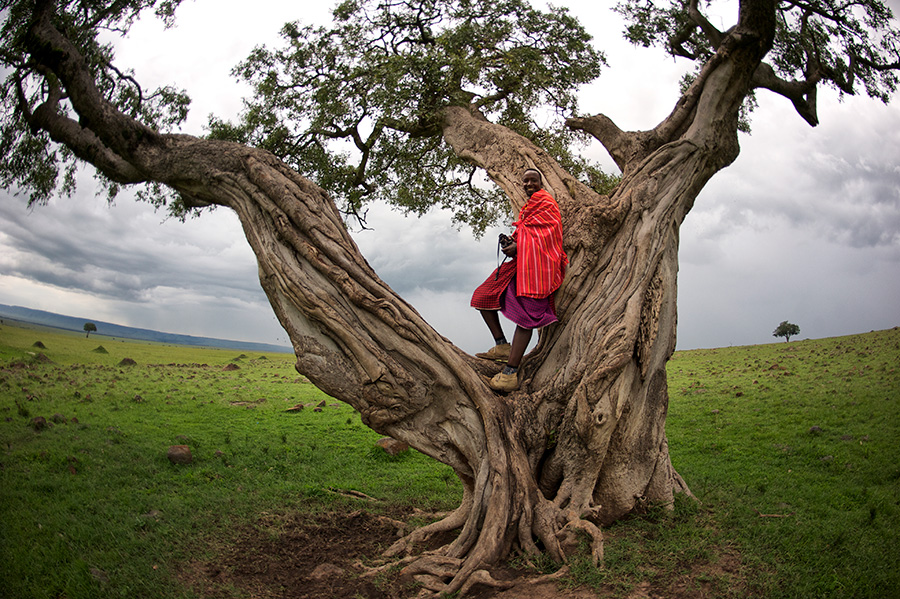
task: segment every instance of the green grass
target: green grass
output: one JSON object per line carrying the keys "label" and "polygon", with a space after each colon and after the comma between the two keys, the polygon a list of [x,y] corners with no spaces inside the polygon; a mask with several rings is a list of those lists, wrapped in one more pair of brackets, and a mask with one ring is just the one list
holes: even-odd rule
{"label": "green grass", "polygon": [[[456,507],[462,493],[450,469],[412,450],[393,458],[373,447],[379,436],[362,425],[357,414],[323,394],[295,372],[291,354],[245,355],[238,351],[170,346],[3,325],[0,338],[0,596],[22,598],[193,597],[175,576],[187,562],[215,558],[215,547],[228,543],[235,528],[254,524],[263,513],[309,512],[414,505],[428,510]],[[576,560],[569,581],[591,585],[622,598],[644,583],[666,596],[805,598],[809,597],[876,598],[895,596],[900,584],[900,469],[897,450],[900,431],[900,328],[850,337],[676,353],[669,365],[670,407],[667,428],[673,462],[701,503],[679,498],[672,513],[660,508],[606,529],[606,562],[600,570]],[[165,452],[173,444],[189,444],[195,460],[191,466],[174,466]],[[347,498],[333,490],[353,490],[384,500],[374,505]],[[59,422],[38,432],[29,425],[36,415],[51,420],[57,413]],[[298,412],[285,411],[299,402],[309,406]],[[135,360],[135,366],[119,365],[125,357]],[[325,400],[321,413],[312,409]]]}
{"label": "green grass", "polygon": [[[0,468],[0,585],[2,597],[191,597],[172,578],[178,566],[204,549],[202,539],[225,539],[236,525],[252,522],[260,513],[360,507],[332,490],[355,490],[393,505],[413,502],[422,508],[455,508],[462,493],[450,469],[412,450],[393,458],[373,446],[380,436],[363,425],[355,411],[332,400],[295,373],[291,354],[241,356],[241,352],[122,342],[47,331],[3,326],[0,336],[0,437],[3,452]],[[191,466],[173,466],[165,456],[169,445],[188,444],[195,460]],[[55,414],[60,422],[37,432],[28,423],[39,415],[51,422]],[[117,366],[124,357],[137,361],[135,366]],[[298,412],[285,411],[299,402],[309,406]],[[36,359],[39,352],[54,362],[45,363]],[[92,352],[101,343],[109,354]],[[319,413],[313,408],[324,400],[326,404]],[[238,370],[223,370],[234,363]]]}
{"label": "green grass", "polygon": [[669,365],[670,410],[667,427],[673,464],[718,523],[740,545],[743,561],[761,573],[754,582],[767,597],[895,597],[900,587],[900,468],[897,458],[900,424],[900,328],[848,337],[725,349],[678,352]]}

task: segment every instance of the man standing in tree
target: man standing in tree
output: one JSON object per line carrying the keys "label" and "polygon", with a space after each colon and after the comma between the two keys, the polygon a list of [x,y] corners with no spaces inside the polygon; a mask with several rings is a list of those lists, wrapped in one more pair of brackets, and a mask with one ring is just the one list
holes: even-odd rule
{"label": "man standing in tree", "polygon": [[[561,286],[568,260],[562,246],[562,224],[558,205],[552,196],[542,188],[542,176],[536,169],[527,169],[523,176],[523,187],[529,198],[514,224],[515,230],[511,238],[501,238],[501,247],[504,254],[513,260],[502,264],[475,290],[470,305],[479,310],[495,341],[495,345],[487,352],[476,354],[480,358],[507,362],[503,371],[494,376],[489,383],[492,389],[499,391],[513,391],[519,387],[517,371],[534,329],[543,327],[557,321],[552,294]],[[517,325],[511,345],[507,340],[501,326],[498,315],[500,311]]]}

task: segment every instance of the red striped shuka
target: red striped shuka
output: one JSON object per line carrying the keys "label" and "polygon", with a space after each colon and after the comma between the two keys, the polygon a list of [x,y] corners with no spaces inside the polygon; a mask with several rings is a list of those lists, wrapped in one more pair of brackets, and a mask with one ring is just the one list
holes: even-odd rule
{"label": "red striped shuka", "polygon": [[562,228],[561,217],[557,203],[549,193],[542,189],[533,194],[520,211],[518,220],[512,224],[517,228],[514,235],[517,245],[517,296],[540,298],[547,297],[559,288],[562,283],[568,261],[562,245]]}
{"label": "red striped shuka", "polygon": [[557,203],[549,193],[542,189],[532,195],[521,210],[517,220],[513,223],[515,230],[512,236],[517,245],[517,255],[509,262],[505,262],[476,289],[472,297],[471,306],[480,310],[500,310],[501,298],[514,278],[516,287],[515,296],[536,299],[550,298],[549,309],[554,312],[552,294],[560,287],[569,261],[562,247],[562,228],[561,217]]}

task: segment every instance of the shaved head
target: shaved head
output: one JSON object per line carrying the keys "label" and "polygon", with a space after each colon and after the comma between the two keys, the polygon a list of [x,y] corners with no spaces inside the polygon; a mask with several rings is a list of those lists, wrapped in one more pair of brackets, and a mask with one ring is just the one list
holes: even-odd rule
{"label": "shaved head", "polygon": [[528,173],[531,172],[536,173],[541,181],[542,183],[542,173],[537,169],[533,168],[529,168],[524,171],[523,175]]}

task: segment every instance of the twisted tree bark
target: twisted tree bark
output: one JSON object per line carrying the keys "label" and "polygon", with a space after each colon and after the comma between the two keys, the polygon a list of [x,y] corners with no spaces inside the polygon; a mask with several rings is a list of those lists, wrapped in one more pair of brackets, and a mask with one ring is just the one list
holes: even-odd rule
{"label": "twisted tree bark", "polygon": [[[497,584],[487,570],[516,549],[532,554],[543,551],[564,562],[583,533],[589,536],[593,558],[600,561],[603,551],[601,526],[651,503],[671,504],[675,492],[689,492],[671,464],[664,427],[668,401],[665,366],[675,347],[678,233],[680,224],[710,176],[737,158],[737,113],[774,30],[774,5],[768,1],[742,2],[741,24],[726,35],[718,50],[666,120],[649,132],[622,132],[604,115],[570,120],[570,126],[591,133],[606,146],[623,171],[623,180],[611,196],[598,195],[566,172],[540,148],[506,128],[488,122],[473,107],[457,106],[444,110],[443,137],[459,156],[484,168],[518,208],[526,199],[517,182],[524,167],[539,167],[562,212],[570,269],[556,300],[561,323],[546,330],[522,367],[522,388],[507,396],[493,393],[484,382],[496,367],[466,354],[436,332],[372,270],[349,235],[334,204],[321,189],[264,151],[231,143],[156,133],[105,103],[75,47],[39,12],[31,31],[32,58],[55,75],[81,121],[77,123],[57,107],[62,95],[51,91],[43,108],[28,114],[31,126],[45,131],[116,182],[153,181],[173,187],[197,205],[222,205],[235,211],[259,262],[260,282],[294,347],[297,370],[328,394],[353,406],[372,429],[397,438],[453,468],[464,485],[462,505],[445,519],[415,531],[386,552],[405,565],[404,573],[434,592],[466,591],[474,584]],[[414,554],[415,547],[436,533],[459,529],[453,542],[429,554]]]}

